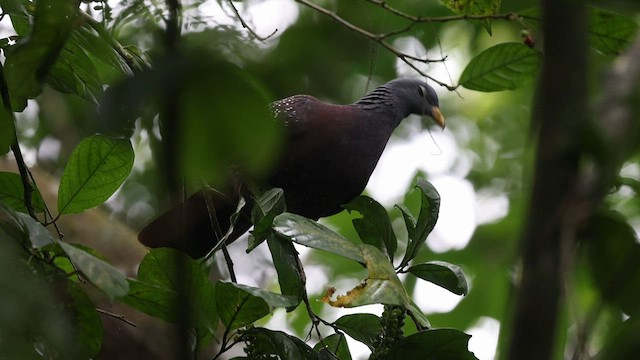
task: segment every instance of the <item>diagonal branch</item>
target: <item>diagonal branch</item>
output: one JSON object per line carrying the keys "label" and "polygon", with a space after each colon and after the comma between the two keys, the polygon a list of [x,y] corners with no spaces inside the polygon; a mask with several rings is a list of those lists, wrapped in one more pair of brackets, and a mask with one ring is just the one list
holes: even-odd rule
{"label": "diagonal branch", "polygon": [[450,90],[455,90],[458,86],[449,85],[434,78],[418,68],[412,61],[415,61],[426,64],[433,62],[444,62],[446,57],[439,59],[427,59],[413,56],[402,51],[389,44],[385,39],[391,36],[400,34],[410,30],[412,25],[402,30],[385,34],[379,34],[373,33],[356,25],[341,17],[337,13],[307,0],[295,0],[298,2],[322,14],[327,16],[339,24],[348,29],[368,38],[377,43],[387,50],[394,54],[395,56],[421,75],[431,80],[441,86],[443,86]]}
{"label": "diagonal branch", "polygon": [[232,0],[228,0],[228,2],[232,9],[235,15],[240,22],[243,27],[244,28],[253,36],[260,41],[264,41],[270,38],[275,35],[278,30],[279,29],[274,29],[274,31],[270,34],[264,37],[257,34],[246,22],[240,14]]}

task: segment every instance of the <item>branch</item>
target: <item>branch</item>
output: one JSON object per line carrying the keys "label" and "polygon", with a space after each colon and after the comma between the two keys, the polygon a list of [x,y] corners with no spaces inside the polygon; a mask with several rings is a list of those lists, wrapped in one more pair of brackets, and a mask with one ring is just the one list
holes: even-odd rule
{"label": "branch", "polygon": [[431,23],[436,22],[445,22],[465,20],[490,20],[494,19],[496,20],[500,19],[505,20],[521,20],[517,13],[513,12],[498,14],[468,15],[470,14],[435,17],[428,17],[416,16],[403,12],[388,5],[386,1],[378,0],[366,0],[375,5],[377,5],[395,15],[411,21],[415,23],[423,23],[427,22]]}
{"label": "branch", "polygon": [[241,23],[242,26],[253,36],[257,39],[261,41],[265,41],[273,36],[277,33],[278,29],[276,29],[270,34],[265,37],[263,37],[257,34],[245,21],[235,6],[233,2],[233,0],[228,0],[228,2],[235,14],[235,15]]}
{"label": "branch", "polygon": [[419,74],[431,80],[437,84],[445,87],[449,90],[454,90],[458,87],[456,86],[449,85],[434,78],[422,71],[414,64],[410,60],[426,64],[433,62],[444,62],[446,57],[439,59],[425,59],[413,56],[399,50],[383,40],[393,35],[397,35],[410,30],[413,25],[409,26],[403,30],[401,30],[385,34],[376,34],[357,26],[341,17],[336,13],[321,6],[313,3],[307,0],[295,0],[298,2],[318,12],[327,16],[342,26],[367,38],[377,43],[395,55],[399,59],[405,63]]}

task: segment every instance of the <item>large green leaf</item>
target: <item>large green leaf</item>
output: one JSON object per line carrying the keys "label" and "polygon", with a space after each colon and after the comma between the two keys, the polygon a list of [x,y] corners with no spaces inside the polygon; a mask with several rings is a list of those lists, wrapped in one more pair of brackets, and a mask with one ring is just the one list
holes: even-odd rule
{"label": "large green leaf", "polygon": [[49,1],[36,1],[35,11],[29,36],[25,38],[9,52],[5,63],[6,79],[11,96],[12,110],[21,112],[26,106],[27,99],[33,98],[41,93],[43,80],[56,60],[67,39],[74,27],[80,1],[76,0],[49,0]]}
{"label": "large green leaf", "polygon": [[393,259],[397,246],[397,240],[388,215],[386,209],[379,203],[373,199],[367,196],[359,196],[343,207],[350,211],[358,211],[363,217],[352,220],[354,227],[363,242],[374,246],[383,251],[386,251],[390,259]]}
{"label": "large green leaf", "polygon": [[264,328],[255,327],[242,332],[243,338],[250,339],[252,355],[260,355],[260,357],[275,358],[269,355],[272,355],[279,359],[314,360],[318,359],[318,353],[301,340],[295,337],[280,331],[275,331]]}
{"label": "large green leaf", "polygon": [[434,329],[417,333],[409,336],[399,341],[390,349],[388,354],[382,359],[389,360],[421,359],[428,360],[477,360],[473,353],[468,350],[468,342],[471,336],[454,329]]}
{"label": "large green leaf", "polygon": [[216,285],[216,289],[217,309],[221,320],[224,326],[230,329],[234,329],[249,325],[267,315],[274,309],[278,307],[290,307],[295,306],[299,302],[297,297],[277,294],[260,289],[239,284],[223,282],[219,281]]}
{"label": "large green leaf", "polygon": [[129,174],[133,165],[134,155],[130,141],[126,139],[116,139],[101,135],[94,135],[83,140],[74,150],[65,168],[59,187],[58,210],[60,214],[78,213],[101,204],[109,198],[120,186]]}
{"label": "large green leaf", "polygon": [[[205,345],[214,337],[218,322],[218,315],[216,309],[216,296],[215,289],[209,280],[200,264],[185,254],[169,248],[158,248],[149,252],[140,264],[138,272],[138,282],[133,289],[137,292],[131,294],[132,298],[122,300],[140,310],[169,321],[185,320],[177,317],[180,311],[185,311],[189,316],[189,322],[196,330],[199,346]],[[155,303],[160,307],[155,310],[150,308]]]}
{"label": "large green leaf", "polygon": [[[0,200],[15,210],[23,212],[28,212],[24,203],[24,188],[21,176],[19,174],[7,172],[0,172]],[[36,212],[44,212],[44,202],[38,190],[34,189],[32,193],[31,205]]]}
{"label": "large green leaf", "polygon": [[489,92],[515,89],[527,81],[532,79],[536,76],[541,60],[541,53],[537,50],[529,47],[521,43],[502,43],[485,50],[472,59],[463,72],[459,80],[459,84],[469,89],[486,92]]}
{"label": "large green leaf", "polygon": [[403,306],[407,309],[411,309],[411,300],[402,283],[399,279],[389,259],[379,250],[373,246],[365,244],[359,247],[368,272],[368,276],[362,283],[350,290],[344,295],[338,295],[336,300],[332,300],[331,297],[336,289],[331,288],[321,300],[335,307],[354,307],[371,304],[381,304],[398,305]]}
{"label": "large green leaf", "polygon": [[70,244],[60,241],[60,245],[76,267],[90,282],[105,293],[111,299],[126,295],[129,290],[129,286],[125,277],[116,268],[104,261]]}
{"label": "large green leaf", "polygon": [[322,354],[320,356],[327,355],[321,359],[329,359],[352,360],[346,338],[343,334],[339,333],[335,333],[323,339],[315,345],[314,350]]}
{"label": "large green leaf", "polygon": [[358,314],[351,314],[343,316],[337,320],[334,323],[338,328],[354,339],[363,343],[373,350],[375,346],[375,342],[383,332],[380,322],[380,317],[373,314],[363,313]]}
{"label": "large green leaf", "polygon": [[176,310],[176,305],[180,300],[177,293],[169,289],[146,282],[133,279],[128,279],[129,287],[129,291],[126,295],[118,300],[144,313],[166,321],[175,323],[179,321],[179,314]]}
{"label": "large green leaf", "polygon": [[[103,84],[100,79],[94,64],[77,42],[73,41],[67,41],[65,46],[61,51],[56,61],[50,70],[46,80],[49,85],[60,92],[69,93],[73,93],[90,102],[97,103],[97,97],[101,94]],[[73,39],[73,34],[70,39]]]}
{"label": "large green leaf", "polygon": [[460,267],[446,262],[436,261],[411,266],[407,271],[412,274],[424,280],[426,280],[444,288],[458,295],[466,295],[468,292],[468,286],[465,275]]}
{"label": "large green leaf", "polygon": [[638,29],[638,25],[635,21],[615,13],[596,8],[591,8],[589,14],[589,25],[588,29],[590,44],[595,50],[607,55],[617,55],[623,52],[630,44],[636,34]]}
{"label": "large green leaf", "polygon": [[302,216],[290,213],[284,213],[277,216],[273,222],[273,228],[276,233],[292,241],[305,246],[330,252],[359,262],[364,263],[364,259],[360,247],[338,234],[312,220],[306,218]]}

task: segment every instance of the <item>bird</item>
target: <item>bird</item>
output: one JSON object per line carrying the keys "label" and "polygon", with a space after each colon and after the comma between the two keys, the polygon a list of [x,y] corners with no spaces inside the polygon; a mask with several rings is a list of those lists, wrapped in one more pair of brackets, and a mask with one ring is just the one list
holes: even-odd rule
{"label": "bird", "polygon": [[[342,206],[362,194],[395,128],[411,114],[430,117],[444,130],[445,122],[435,90],[425,82],[415,78],[398,78],[383,84],[352,104],[338,105],[327,103],[309,95],[294,95],[274,102],[269,105],[273,118],[282,125],[285,134],[282,153],[264,178],[264,188],[279,188],[283,190],[287,211],[315,220],[335,214],[342,210]],[[195,258],[200,258],[209,252],[231,225],[230,216],[235,212],[240,197],[250,198],[245,182],[238,176],[231,176],[230,182],[221,188],[202,190],[187,198],[184,202],[150,222],[139,234],[138,238],[141,243],[149,247],[170,247],[181,251]],[[244,207],[227,241],[231,242],[246,232],[252,226],[250,205]],[[181,229],[169,229],[177,224]]]}

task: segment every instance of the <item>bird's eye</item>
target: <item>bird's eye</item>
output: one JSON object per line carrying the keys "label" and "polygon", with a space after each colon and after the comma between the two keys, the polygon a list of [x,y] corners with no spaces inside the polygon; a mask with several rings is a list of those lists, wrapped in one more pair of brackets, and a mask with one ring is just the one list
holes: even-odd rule
{"label": "bird's eye", "polygon": [[418,92],[421,97],[424,97],[425,96],[425,92],[423,87],[421,86],[418,87]]}

